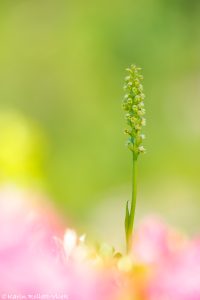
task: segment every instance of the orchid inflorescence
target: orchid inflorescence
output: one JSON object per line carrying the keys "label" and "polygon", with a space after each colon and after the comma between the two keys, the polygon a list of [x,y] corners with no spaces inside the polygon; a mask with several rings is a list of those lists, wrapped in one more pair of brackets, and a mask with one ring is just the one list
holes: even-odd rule
{"label": "orchid inflorescence", "polygon": [[140,153],[146,152],[142,143],[145,137],[142,133],[142,129],[146,124],[146,119],[144,118],[145,112],[144,104],[143,99],[144,101],[145,96],[143,92],[143,87],[141,83],[144,77],[140,74],[141,68],[134,66],[136,65],[131,65],[131,67],[126,69],[129,75],[125,77],[124,89],[126,93],[124,97],[122,107],[126,113],[125,117],[129,128],[125,129],[125,133],[129,135],[128,143],[128,147],[133,153],[136,159]]}
{"label": "orchid inflorescence", "polygon": [[132,243],[132,239],[134,220],[135,215],[136,199],[136,189],[137,185],[136,178],[137,160],[140,153],[144,153],[145,149],[142,143],[145,137],[142,132],[142,128],[146,125],[144,102],[143,101],[145,97],[142,84],[143,76],[140,74],[141,68],[131,65],[131,67],[126,69],[129,75],[125,77],[124,89],[126,93],[123,100],[123,108],[126,113],[125,116],[128,127],[128,129],[125,129],[125,133],[129,135],[127,144],[132,153],[133,157],[132,186],[132,195],[131,206],[129,209],[129,201],[127,201],[126,207],[125,226],[126,240],[127,252],[131,252]]}

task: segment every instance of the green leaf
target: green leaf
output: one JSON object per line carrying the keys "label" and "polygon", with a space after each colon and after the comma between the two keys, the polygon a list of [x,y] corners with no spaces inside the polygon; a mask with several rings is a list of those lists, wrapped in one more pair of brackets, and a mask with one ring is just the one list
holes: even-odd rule
{"label": "green leaf", "polygon": [[128,207],[129,201],[127,201],[126,203],[126,207],[125,222],[125,226],[126,240],[128,237],[129,223],[130,214],[129,209],[129,205]]}

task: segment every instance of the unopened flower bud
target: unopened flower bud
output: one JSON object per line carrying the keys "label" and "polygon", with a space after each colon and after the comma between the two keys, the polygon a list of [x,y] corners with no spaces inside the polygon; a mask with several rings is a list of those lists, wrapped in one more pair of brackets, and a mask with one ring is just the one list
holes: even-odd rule
{"label": "unopened flower bud", "polygon": [[132,98],[128,98],[127,102],[128,104],[132,104]]}
{"label": "unopened flower bud", "polygon": [[145,113],[145,109],[141,109],[137,111],[137,112],[139,116],[143,116]]}
{"label": "unopened flower bud", "polygon": [[142,126],[146,126],[146,119],[144,118],[142,118],[141,123]]}
{"label": "unopened flower bud", "polygon": [[137,112],[138,110],[138,106],[137,105],[133,105],[132,108],[134,112]]}
{"label": "unopened flower bud", "polygon": [[144,153],[145,152],[145,148],[143,146],[139,146],[138,149],[140,153]]}

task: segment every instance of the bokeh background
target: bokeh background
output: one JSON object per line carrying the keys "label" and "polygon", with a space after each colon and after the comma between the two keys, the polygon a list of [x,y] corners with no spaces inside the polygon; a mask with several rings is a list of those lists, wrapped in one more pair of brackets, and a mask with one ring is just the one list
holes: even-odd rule
{"label": "bokeh background", "polygon": [[62,216],[71,219],[82,228],[88,228],[105,239],[111,237],[113,243],[123,235],[123,220],[125,201],[130,198],[131,156],[125,146],[126,137],[122,134],[125,125],[121,105],[124,70],[130,63],[135,63],[143,68],[147,115],[146,138],[145,145],[148,152],[139,160],[137,219],[149,213],[158,213],[168,221],[185,229],[193,234],[199,230],[200,198],[200,2],[196,0],[126,0],[122,1],[62,0],[0,0],[0,181],[2,185],[9,182],[20,187],[40,190],[47,194]]}

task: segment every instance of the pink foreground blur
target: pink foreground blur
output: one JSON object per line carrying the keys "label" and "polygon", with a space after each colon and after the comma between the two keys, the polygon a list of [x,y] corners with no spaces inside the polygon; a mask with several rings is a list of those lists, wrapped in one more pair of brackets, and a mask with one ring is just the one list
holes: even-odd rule
{"label": "pink foreground blur", "polygon": [[50,210],[45,212],[32,202],[30,202],[30,195],[14,189],[7,188],[0,191],[0,295],[6,299],[25,296],[34,298],[57,299],[77,300],[110,299],[110,283],[109,279],[96,273],[85,264],[78,264],[73,261],[67,260],[63,245],[63,239],[64,229],[59,225],[59,221],[55,217]]}
{"label": "pink foreground blur", "polygon": [[151,300],[200,300],[200,239],[198,238],[191,241],[187,237],[171,228],[162,222],[157,218],[147,218],[139,227],[134,240],[134,244],[132,252],[133,255],[137,261],[147,266],[151,273],[151,275],[145,287],[146,293],[146,299]]}
{"label": "pink foreground blur", "polygon": [[0,190],[0,299],[53,299],[76,300],[185,300],[200,300],[200,239],[190,240],[154,217],[145,219],[138,228],[133,239],[133,248],[130,256],[114,257],[112,253],[101,256],[101,253],[93,249],[84,243],[84,237],[79,238],[73,230],[67,229],[67,231],[52,211],[45,204],[45,210],[34,200],[32,195],[9,187]]}

